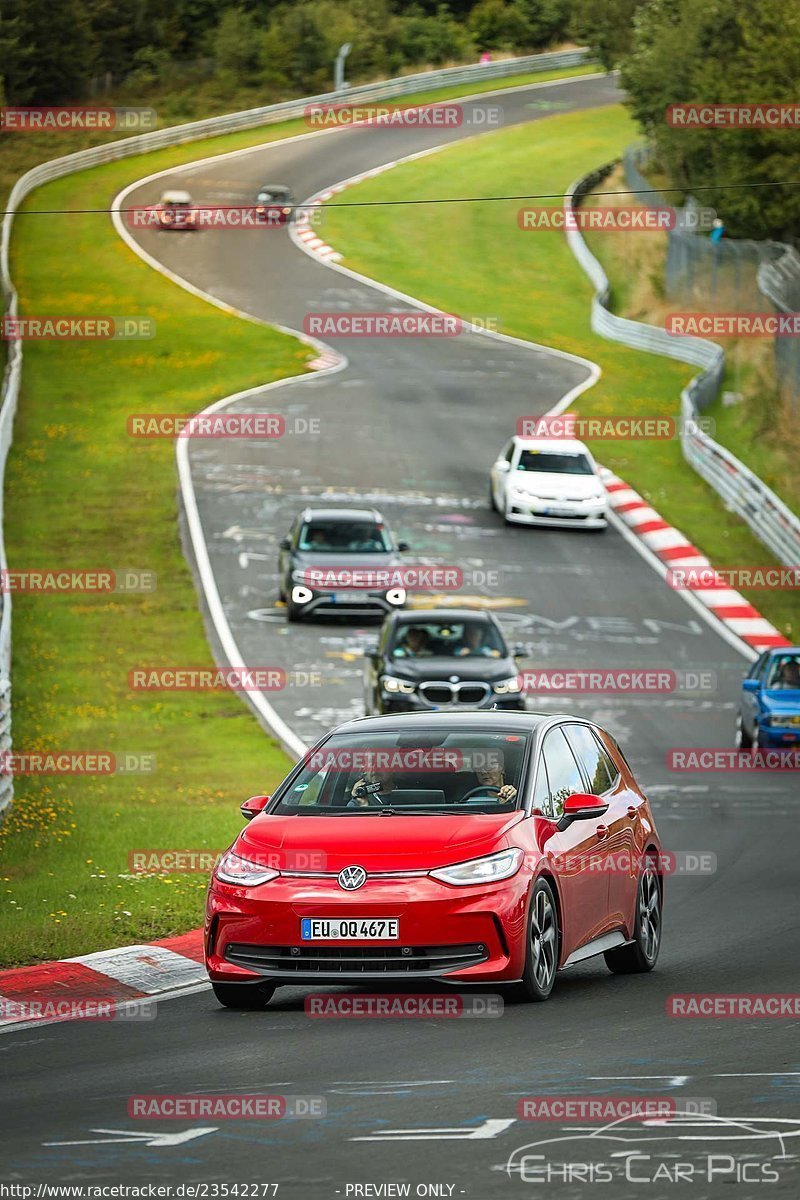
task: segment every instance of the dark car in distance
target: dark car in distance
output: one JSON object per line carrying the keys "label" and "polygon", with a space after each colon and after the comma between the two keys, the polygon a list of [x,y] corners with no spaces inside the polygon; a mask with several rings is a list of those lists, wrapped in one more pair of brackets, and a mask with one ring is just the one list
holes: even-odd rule
{"label": "dark car in distance", "polygon": [[272,226],[288,225],[294,218],[296,209],[294,196],[289,188],[284,185],[274,184],[264,184],[259,188],[256,196],[255,215],[257,223]]}
{"label": "dark car in distance", "polygon": [[415,711],[487,709],[523,710],[525,706],[516,660],[523,648],[509,649],[496,617],[488,611],[442,609],[390,614],[385,620],[377,646],[366,653],[365,680],[365,706],[368,715]]}
{"label": "dark car in distance", "polygon": [[402,552],[409,550],[406,541],[396,541],[380,513],[374,509],[320,507],[306,507],[295,519],[288,536],[281,540],[279,551],[279,596],[286,605],[287,619],[295,623],[309,615],[362,616],[380,616],[405,605],[407,592],[402,583]]}

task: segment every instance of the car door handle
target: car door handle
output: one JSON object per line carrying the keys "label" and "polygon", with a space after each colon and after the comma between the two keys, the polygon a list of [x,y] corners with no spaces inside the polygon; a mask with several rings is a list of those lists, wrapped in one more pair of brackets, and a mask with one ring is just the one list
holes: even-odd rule
{"label": "car door handle", "polygon": [[627,807],[627,813],[628,817],[632,820],[636,819],[638,812],[637,808],[632,805]]}
{"label": "car door handle", "polygon": [[607,826],[601,824],[596,827],[596,834],[598,839],[602,839],[607,836],[609,831]]}

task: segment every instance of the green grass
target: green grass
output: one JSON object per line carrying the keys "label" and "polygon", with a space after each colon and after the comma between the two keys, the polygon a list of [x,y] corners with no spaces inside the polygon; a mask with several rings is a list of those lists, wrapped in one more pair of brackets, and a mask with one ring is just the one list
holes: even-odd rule
{"label": "green grass", "polygon": [[[302,372],[310,351],[290,336],[225,315],[149,270],[118,239],[107,216],[21,219],[15,233],[13,271],[25,313],[86,312],[154,317],[157,333],[153,340],[124,343],[30,342],[24,348],[23,388],[6,478],[6,540],[10,567],[146,568],[157,572],[158,588],[152,595],[15,595],[13,621],[14,749],[94,749],[155,754],[157,769],[152,775],[17,778],[15,806],[0,828],[0,962],[5,965],[68,955],[182,931],[200,923],[205,879],[202,875],[129,879],[128,852],[140,848],[223,848],[242,826],[237,805],[248,795],[275,785],[289,763],[235,694],[131,693],[126,672],[138,663],[205,664],[211,662],[192,580],[179,543],[176,474],[172,441],[133,441],[126,435],[125,416],[135,411],[191,412],[240,388]],[[123,183],[170,161],[162,154],[93,170],[49,185],[32,198],[41,209],[106,206]]]}
{"label": "green grass", "polygon": [[[346,207],[346,202],[507,194],[561,193],[584,171],[618,156],[637,131],[621,106],[552,117],[547,121],[515,127],[450,147],[440,153],[397,168],[349,190],[326,214],[321,232],[353,268],[452,313],[498,318],[500,331],[587,356],[602,365],[602,380],[576,403],[577,410],[587,415],[679,416],[679,392],[694,372],[691,367],[622,347],[593,335],[589,326],[591,286],[558,232],[521,232],[517,224],[518,202],[504,201],[422,206]],[[619,473],[719,566],[769,563],[771,557],[742,521],[725,512],[718,497],[683,461],[678,441],[596,442],[591,446],[603,463]],[[800,623],[800,606],[789,593],[750,592],[751,601],[790,638]]]}

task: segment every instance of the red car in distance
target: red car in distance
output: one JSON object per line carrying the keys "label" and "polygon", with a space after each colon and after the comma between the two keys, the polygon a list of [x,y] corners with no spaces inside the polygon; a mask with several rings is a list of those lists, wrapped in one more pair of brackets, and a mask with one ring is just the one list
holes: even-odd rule
{"label": "red car in distance", "polygon": [[254,796],[241,807],[250,822],[215,868],[208,891],[205,930],[206,965],[217,1000],[233,1008],[262,1008],[279,985],[380,984],[436,979],[459,984],[516,984],[523,998],[540,1002],[550,996],[557,972],[601,953],[613,973],[648,972],[655,966],[660,947],[663,888],[661,847],[650,806],[612,736],[579,717],[501,712],[411,713],[355,720],[340,726],[303,757],[271,797]]}

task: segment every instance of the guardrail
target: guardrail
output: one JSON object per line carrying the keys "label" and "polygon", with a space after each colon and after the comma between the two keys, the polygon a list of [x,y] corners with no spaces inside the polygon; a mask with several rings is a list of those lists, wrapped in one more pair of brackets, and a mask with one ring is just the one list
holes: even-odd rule
{"label": "guardrail", "polygon": [[[60,157],[34,167],[18,179],[7,202],[0,240],[0,275],[6,316],[17,316],[18,299],[9,270],[9,252],[13,217],[26,197],[39,186],[72,173],[128,157],[216,135],[242,131],[303,116],[307,106],[314,104],[349,104],[400,98],[421,91],[582,65],[593,60],[589,51],[582,48],[425,72],[224,115],[138,135]],[[7,570],[3,530],[3,491],[5,464],[13,433],[13,422],[18,400],[22,363],[22,347],[19,340],[10,340],[0,399],[0,570]],[[0,744],[11,747],[10,677],[11,635],[11,595],[0,592]],[[0,770],[0,814],[13,797],[13,779]]]}
{"label": "guardrail", "polygon": [[[727,508],[743,518],[760,541],[785,565],[794,566],[800,563],[800,518],[744,464],[705,432],[700,413],[716,395],[724,374],[725,358],[721,347],[703,338],[674,338],[662,328],[616,316],[609,309],[610,283],[601,264],[591,252],[578,228],[568,228],[566,237],[571,250],[595,287],[591,310],[591,327],[598,335],[627,346],[703,367],[682,391],[680,405],[680,437],[684,458],[721,497]],[[609,175],[616,165],[616,161],[604,165],[584,176],[571,186],[563,202],[570,213],[589,191]],[[654,203],[664,203],[660,196]]]}

